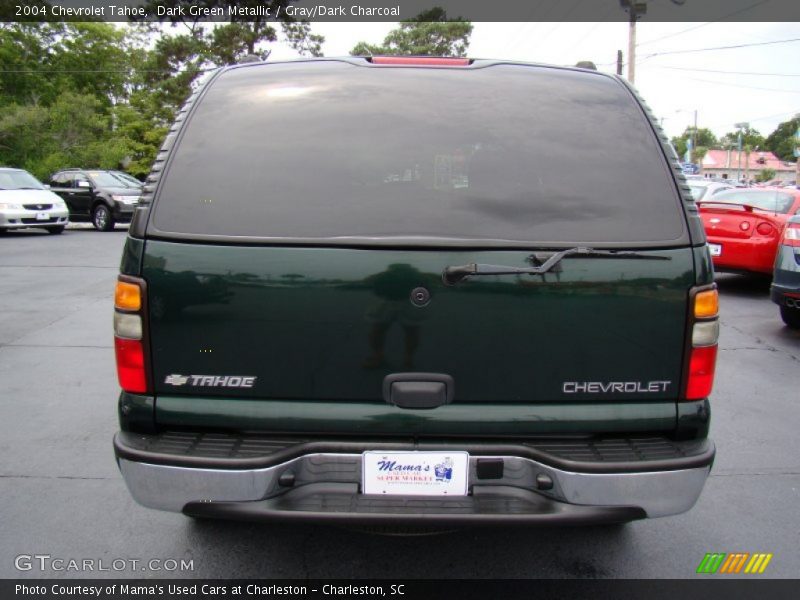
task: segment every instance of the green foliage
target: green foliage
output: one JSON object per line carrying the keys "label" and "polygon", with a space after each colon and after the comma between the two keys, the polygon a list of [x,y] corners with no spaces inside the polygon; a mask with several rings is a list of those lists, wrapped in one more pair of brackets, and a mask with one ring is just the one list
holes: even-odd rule
{"label": "green foliage", "polygon": [[115,107],[114,114],[115,121],[117,126],[115,136],[126,141],[128,152],[124,157],[127,163],[125,167],[126,171],[141,179],[147,175],[159,149],[169,129],[168,125],[156,125],[134,106],[130,104],[123,104]]}
{"label": "green foliage", "polygon": [[325,38],[322,36],[310,33],[310,24],[305,21],[282,24],[284,34],[287,40],[293,49],[304,56],[312,56],[317,57],[322,56],[322,52],[321,48]]}
{"label": "green foliage", "polygon": [[765,146],[783,161],[794,161],[794,148],[800,144],[794,136],[800,126],[800,114],[797,114],[791,119],[780,124],[765,140]]}
{"label": "green foliage", "polygon": [[[764,149],[766,141],[764,137],[755,129],[748,126],[742,130],[742,146],[743,150],[752,151],[756,149]],[[720,140],[720,145],[724,148],[730,147],[734,149],[738,147],[738,139],[739,131],[737,130],[725,134]]]}
{"label": "green foliage", "polygon": [[[712,131],[706,128],[698,128],[696,136],[696,147],[693,152],[694,156],[694,161],[697,162],[704,156],[709,148],[717,146],[718,142]],[[688,140],[692,139],[694,127],[687,127],[681,136],[671,138],[672,143],[681,159],[686,152],[688,147]]]}
{"label": "green foliage", "polygon": [[709,148],[705,146],[698,146],[694,151],[695,158],[695,162],[700,163],[708,152]]}
{"label": "green foliage", "polygon": [[116,100],[125,96],[125,83],[130,76],[130,63],[125,42],[125,32],[108,23],[80,22],[64,23],[9,23],[0,28],[0,104],[16,103],[50,104],[64,91],[90,94],[102,100],[106,109]]}
{"label": "green foliage", "polygon": [[38,105],[12,105],[6,107],[0,120],[0,164],[24,167],[42,180],[55,170],[70,166],[82,166],[108,168],[117,168],[120,162],[131,150],[129,140],[123,137],[109,135],[111,118],[101,111],[102,101],[91,95],[65,92],[49,107]]}
{"label": "green foliage", "polygon": [[755,178],[757,182],[766,182],[775,179],[776,175],[776,171],[771,168],[765,168],[758,173]]}
{"label": "green foliage", "polygon": [[349,53],[355,56],[390,55],[438,56],[464,56],[468,48],[473,27],[471,23],[460,18],[448,19],[445,10],[439,7],[434,7],[410,19],[400,22],[399,27],[389,32],[381,45],[372,45],[361,41]]}

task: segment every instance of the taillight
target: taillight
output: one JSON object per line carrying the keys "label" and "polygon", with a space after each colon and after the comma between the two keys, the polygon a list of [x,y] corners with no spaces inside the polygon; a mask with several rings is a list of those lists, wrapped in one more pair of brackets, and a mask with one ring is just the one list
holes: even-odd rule
{"label": "taillight", "polygon": [[143,345],[141,340],[129,340],[115,337],[115,351],[118,377],[119,383],[123,390],[134,393],[147,393],[147,381]]}
{"label": "taillight", "polygon": [[145,282],[140,279],[121,275],[116,285],[115,294],[115,308],[113,324],[114,328],[116,364],[119,383],[123,390],[133,393],[147,393],[149,389],[149,382],[145,343],[144,312]]}
{"label": "taillight", "polygon": [[790,222],[784,230],[781,242],[782,245],[796,247],[800,247],[800,223]]}
{"label": "taillight", "polygon": [[708,397],[712,390],[715,371],[719,331],[718,312],[718,292],[715,286],[700,290],[690,294],[692,305],[690,319],[689,352],[688,350],[684,395],[684,400],[698,400]]}
{"label": "taillight", "polygon": [[770,223],[764,222],[760,222],[756,228],[757,233],[764,236],[772,236],[776,231],[774,227]]}
{"label": "taillight", "polygon": [[715,370],[717,351],[717,345],[712,346],[693,348],[691,353],[689,369],[689,376],[686,388],[686,400],[693,400],[702,399],[708,397],[712,390]]}

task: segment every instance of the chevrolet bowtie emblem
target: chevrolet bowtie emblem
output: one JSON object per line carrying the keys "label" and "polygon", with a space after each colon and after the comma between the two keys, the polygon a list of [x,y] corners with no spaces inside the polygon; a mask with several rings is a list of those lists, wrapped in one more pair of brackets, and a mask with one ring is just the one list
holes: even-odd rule
{"label": "chevrolet bowtie emblem", "polygon": [[189,377],[177,374],[173,374],[166,377],[165,383],[176,386],[181,386],[187,384]]}

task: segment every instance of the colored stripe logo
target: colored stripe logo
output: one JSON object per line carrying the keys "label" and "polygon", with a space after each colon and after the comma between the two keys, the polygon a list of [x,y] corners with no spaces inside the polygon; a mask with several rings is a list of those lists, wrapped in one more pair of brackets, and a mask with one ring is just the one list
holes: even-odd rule
{"label": "colored stripe logo", "polygon": [[764,573],[773,556],[773,553],[756,553],[752,554],[748,553],[707,553],[696,570],[697,574],[759,574]]}

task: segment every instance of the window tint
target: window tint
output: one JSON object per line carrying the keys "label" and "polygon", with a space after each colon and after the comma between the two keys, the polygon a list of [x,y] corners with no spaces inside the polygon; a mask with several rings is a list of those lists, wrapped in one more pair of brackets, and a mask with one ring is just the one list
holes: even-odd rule
{"label": "window tint", "polygon": [[55,173],[51,178],[50,184],[53,186],[62,187],[72,187],[73,174],[67,172]]}
{"label": "window tint", "polygon": [[713,201],[714,203],[737,204],[747,205],[760,210],[785,214],[789,212],[794,202],[794,196],[790,194],[768,190],[761,191],[728,191],[715,195]]}
{"label": "window tint", "polygon": [[87,175],[93,184],[99,187],[128,187],[115,176],[112,173],[104,171],[88,171]]}
{"label": "window tint", "polygon": [[117,179],[126,187],[140,188],[142,186],[142,182],[130,175],[124,172],[120,171],[113,170],[108,172]]}
{"label": "window tint", "polygon": [[158,231],[266,238],[458,238],[536,242],[650,242],[677,240],[685,234],[679,198],[653,131],[627,89],[609,77],[548,68],[501,65],[478,69],[425,69],[360,67],[340,62],[313,63],[260,65],[226,71],[211,85],[192,116],[161,184],[151,227]]}

